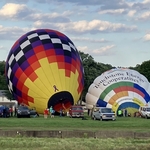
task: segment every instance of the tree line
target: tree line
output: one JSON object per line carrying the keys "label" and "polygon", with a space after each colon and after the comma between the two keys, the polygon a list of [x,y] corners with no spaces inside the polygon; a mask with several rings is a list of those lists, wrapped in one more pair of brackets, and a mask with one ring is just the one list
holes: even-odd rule
{"label": "tree line", "polygon": [[[93,82],[95,78],[99,76],[104,72],[113,68],[117,67],[119,66],[113,66],[110,64],[106,64],[98,62],[96,62],[92,56],[83,52],[78,51],[81,57],[84,70],[84,88],[80,100],[81,98],[84,102],[85,100],[85,96],[87,92],[89,87]],[[12,98],[13,100],[12,94],[9,92],[8,87],[6,81],[5,70],[5,66],[6,62],[4,61],[0,61],[0,90],[6,90],[6,97],[11,100]],[[134,67],[129,67],[129,69],[132,69],[137,71],[145,76],[148,80],[150,83],[150,60],[142,62],[142,64],[138,64]]]}

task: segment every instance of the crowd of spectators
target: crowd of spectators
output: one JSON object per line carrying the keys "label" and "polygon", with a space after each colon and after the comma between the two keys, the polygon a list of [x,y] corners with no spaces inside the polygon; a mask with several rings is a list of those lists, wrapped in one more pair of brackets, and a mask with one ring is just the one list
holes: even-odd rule
{"label": "crowd of spectators", "polygon": [[0,108],[0,117],[6,118],[16,116],[16,108],[15,108],[11,106],[10,107],[3,105],[1,105]]}

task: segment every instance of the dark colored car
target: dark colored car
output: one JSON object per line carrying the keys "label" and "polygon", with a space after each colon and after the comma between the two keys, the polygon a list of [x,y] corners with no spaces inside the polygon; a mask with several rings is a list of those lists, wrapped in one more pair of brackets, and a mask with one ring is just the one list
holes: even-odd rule
{"label": "dark colored car", "polygon": [[23,117],[28,117],[29,119],[30,115],[30,111],[28,107],[26,106],[19,106],[17,109],[17,116],[18,118]]}

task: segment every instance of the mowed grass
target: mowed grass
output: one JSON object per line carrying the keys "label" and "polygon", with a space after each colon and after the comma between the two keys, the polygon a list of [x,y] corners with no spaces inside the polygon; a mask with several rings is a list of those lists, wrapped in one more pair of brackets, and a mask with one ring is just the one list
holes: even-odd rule
{"label": "mowed grass", "polygon": [[75,118],[63,117],[55,116],[55,118],[51,118],[49,117],[46,119],[43,118],[43,116],[39,116],[41,117],[33,118],[18,118],[14,117],[10,118],[0,118],[0,129],[3,130],[19,129],[26,130],[88,130],[92,131],[105,130],[114,130],[133,131],[146,132],[150,131],[150,119],[141,118],[129,117],[121,117],[116,119],[118,120],[114,121],[103,121],[93,120],[89,117],[87,117],[87,120],[83,120],[80,118]]}
{"label": "mowed grass", "polygon": [[[94,138],[86,138],[88,137],[80,138],[39,138],[23,137],[18,136],[14,137],[0,137],[0,147],[5,150],[61,150],[133,150],[150,150],[150,139],[141,139],[121,138],[108,138],[104,139]],[[93,120],[89,117],[87,117],[87,120],[83,120],[80,118],[75,118],[63,117],[55,116],[55,118],[49,118],[45,119],[41,116],[36,118],[14,118],[16,117],[8,118],[0,118],[0,130],[13,130],[17,129],[24,130],[76,130],[88,130],[92,131],[105,130],[116,131],[114,130],[127,131],[146,132],[150,132],[150,119],[139,118],[129,117],[124,118],[124,117],[119,118],[115,121],[103,121]]]}
{"label": "mowed grass", "polygon": [[7,150],[149,150],[150,148],[150,139],[143,140],[137,139],[139,140],[133,139],[125,139],[121,138],[113,139],[107,138],[109,139],[104,139],[84,138],[68,138],[64,139],[52,138],[28,138],[24,137],[20,138],[21,137],[17,137],[13,138],[0,138],[0,145],[2,149]]}

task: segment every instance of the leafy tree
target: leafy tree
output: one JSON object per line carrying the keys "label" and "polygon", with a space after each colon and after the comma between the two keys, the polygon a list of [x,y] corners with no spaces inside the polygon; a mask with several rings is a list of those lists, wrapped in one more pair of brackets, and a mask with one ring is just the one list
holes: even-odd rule
{"label": "leafy tree", "polygon": [[[85,101],[85,96],[88,91],[89,86],[93,83],[94,79],[99,76],[104,72],[113,68],[112,65],[108,64],[104,64],[99,62],[94,61],[93,57],[91,55],[87,54],[84,53],[79,51],[79,53],[81,57],[84,69],[84,79],[85,85],[84,83],[84,88],[83,92],[81,96],[81,100]],[[6,90],[6,97],[11,100],[13,97],[11,93],[9,92],[8,87],[6,82],[5,71],[5,61],[0,61],[0,90]],[[138,71],[146,77],[150,82],[150,60],[146,61],[144,61],[141,65],[139,64],[136,65],[136,67],[130,67],[128,68],[136,70]]]}
{"label": "leafy tree", "polygon": [[146,61],[145,61],[140,65],[139,70],[139,72],[145,76],[148,80],[150,83],[150,60]]}
{"label": "leafy tree", "polygon": [[5,90],[5,95],[8,99],[12,100],[13,98],[12,94],[9,92],[6,80],[5,71],[5,66],[6,62],[4,61],[0,61],[0,90]]}
{"label": "leafy tree", "polygon": [[84,69],[84,88],[81,98],[81,102],[82,100],[85,101],[85,97],[89,87],[93,82],[95,78],[102,74],[104,72],[110,69],[112,69],[112,66],[108,64],[105,64],[94,61],[93,57],[91,55],[87,54],[84,53],[79,51],[80,57],[81,55],[82,62]]}
{"label": "leafy tree", "polygon": [[135,65],[137,66],[135,67],[131,67],[129,68],[137,71],[145,76],[148,80],[150,83],[150,60],[142,62],[141,66],[140,64]]}
{"label": "leafy tree", "polygon": [[5,61],[0,61],[0,75],[4,75],[5,73]]}
{"label": "leafy tree", "polygon": [[5,61],[0,61],[0,90],[8,90],[7,84],[6,83],[5,70]]}
{"label": "leafy tree", "polygon": [[129,67],[129,69],[131,69],[135,70],[139,72],[140,68],[141,65],[139,64],[137,64],[136,67]]}
{"label": "leafy tree", "polygon": [[9,90],[6,90],[5,93],[5,97],[6,95],[7,99],[12,100],[14,100],[14,98],[12,94],[11,94]]}

